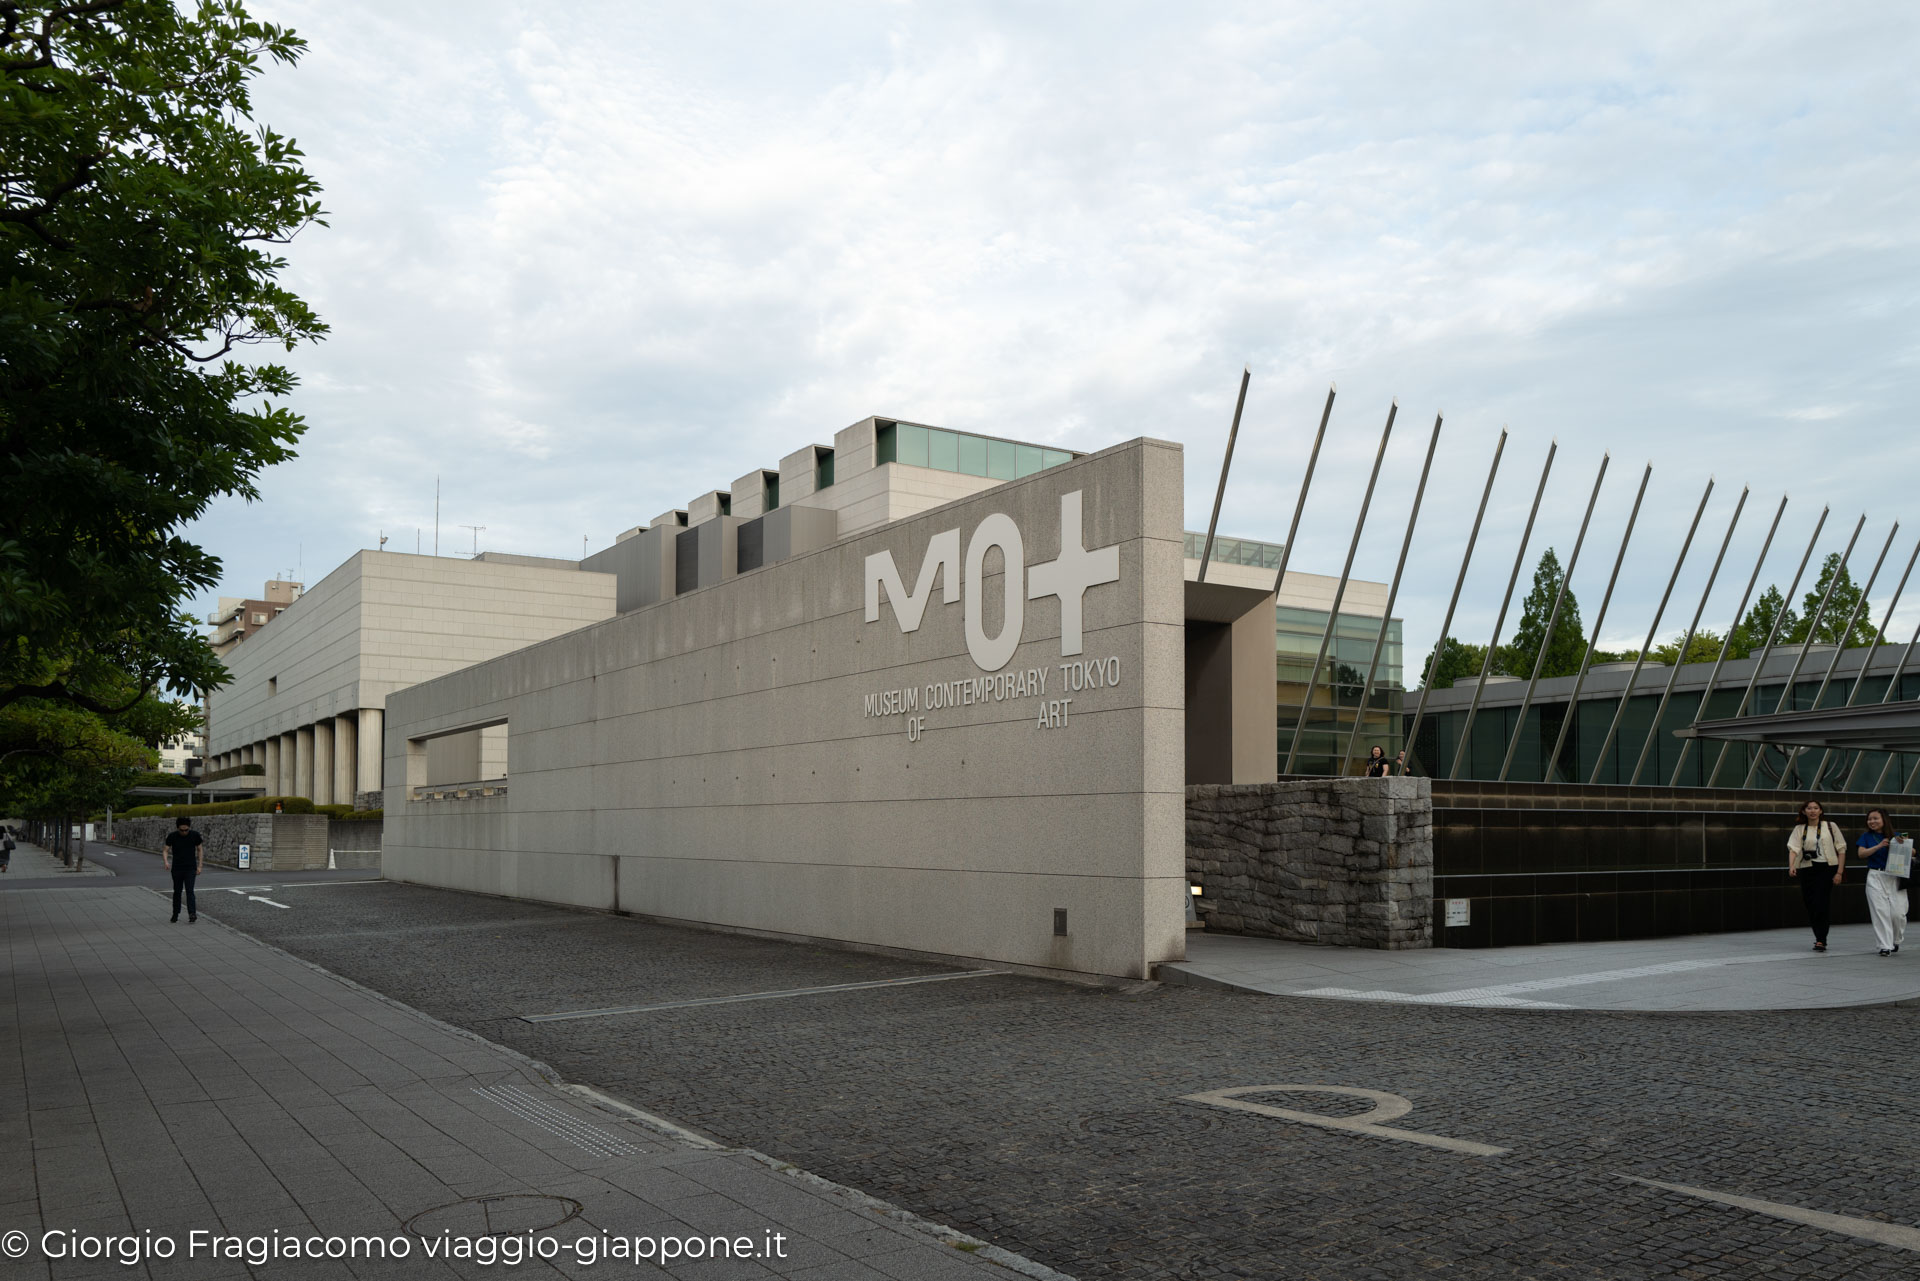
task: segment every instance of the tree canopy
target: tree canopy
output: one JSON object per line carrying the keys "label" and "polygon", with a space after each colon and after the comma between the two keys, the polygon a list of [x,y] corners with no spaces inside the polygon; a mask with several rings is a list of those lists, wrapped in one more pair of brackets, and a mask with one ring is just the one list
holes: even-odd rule
{"label": "tree canopy", "polygon": [[[1794,623],[1792,643],[1811,642],[1823,644],[1842,644],[1848,647],[1866,646],[1874,642],[1873,627],[1862,604],[1863,592],[1853,581],[1838,552],[1825,557],[1818,580],[1803,598],[1801,617]],[[1832,595],[1823,614],[1820,605],[1829,588],[1832,584]],[[1809,634],[1816,614],[1820,625]]]}
{"label": "tree canopy", "polygon": [[239,0],[206,0],[191,8],[165,0],[0,0],[0,442],[0,793],[25,813],[72,813],[118,795],[131,777],[153,765],[152,744],[198,725],[198,709],[162,695],[196,696],[225,681],[224,669],[182,606],[218,581],[219,561],[181,533],[218,496],[254,497],[260,471],[288,458],[305,425],[282,401],[295,385],[286,367],[239,356],[256,345],[289,349],[326,331],[306,304],[279,284],[280,248],[321,217],[317,187],[291,141],[251,120],[249,86],[267,64],[295,62],[304,45],[287,30],[250,19]]}
{"label": "tree canopy", "polygon": [[1547,632],[1556,597],[1566,576],[1553,548],[1549,547],[1542,553],[1512,641],[1504,647],[1503,666],[1514,675],[1531,677],[1544,647],[1545,657],[1540,673],[1543,678],[1576,675],[1587,650],[1577,598],[1571,588],[1566,589],[1550,638]]}
{"label": "tree canopy", "polygon": [[282,365],[235,358],[255,344],[288,349],[325,331],[308,306],[276,281],[286,264],[277,249],[321,217],[317,187],[291,140],[250,121],[249,85],[267,63],[293,63],[304,45],[287,30],[252,20],[237,0],[207,0],[187,12],[168,0],[0,1],[0,252],[6,256],[0,302],[0,638],[0,709],[28,699],[111,716],[127,714],[158,689],[193,695],[222,682],[225,673],[182,605],[218,582],[219,561],[180,532],[218,496],[255,497],[259,471],[290,456],[304,423],[282,403],[295,381]]}
{"label": "tree canopy", "polygon": [[[1449,635],[1445,640],[1438,669],[1432,673],[1432,687],[1436,689],[1451,688],[1457,680],[1479,677],[1486,655],[1486,647],[1461,641]],[[1433,655],[1430,650],[1419,669],[1420,679],[1424,682],[1433,663]],[[1493,674],[1506,674],[1497,660],[1493,668]]]}

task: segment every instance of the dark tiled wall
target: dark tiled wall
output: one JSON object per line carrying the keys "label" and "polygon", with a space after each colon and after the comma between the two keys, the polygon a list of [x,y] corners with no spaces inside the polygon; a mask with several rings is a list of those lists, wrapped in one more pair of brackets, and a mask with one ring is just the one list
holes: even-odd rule
{"label": "dark tiled wall", "polygon": [[[1569,941],[1603,941],[1679,934],[1776,928],[1805,924],[1796,882],[1787,877],[1785,842],[1802,796],[1723,789],[1669,789],[1434,781],[1435,943],[1440,946],[1481,947]],[[1852,869],[1833,899],[1835,923],[1866,921],[1863,871]],[[1864,827],[1864,811],[1877,797],[1827,795],[1820,799],[1850,839]],[[1471,924],[1445,927],[1445,899],[1470,899]],[[1889,806],[1896,830],[1920,831],[1920,811]]]}

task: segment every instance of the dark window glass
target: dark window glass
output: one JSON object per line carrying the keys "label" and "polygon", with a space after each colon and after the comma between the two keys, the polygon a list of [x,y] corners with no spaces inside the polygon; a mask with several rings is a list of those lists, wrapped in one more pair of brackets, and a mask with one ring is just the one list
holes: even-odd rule
{"label": "dark window glass", "polygon": [[876,433],[876,441],[875,466],[881,465],[897,461],[896,451],[897,445],[897,426],[892,423],[878,426]]}
{"label": "dark window glass", "polygon": [[817,454],[816,469],[816,491],[823,490],[834,483],[834,456],[831,450],[822,450]]}

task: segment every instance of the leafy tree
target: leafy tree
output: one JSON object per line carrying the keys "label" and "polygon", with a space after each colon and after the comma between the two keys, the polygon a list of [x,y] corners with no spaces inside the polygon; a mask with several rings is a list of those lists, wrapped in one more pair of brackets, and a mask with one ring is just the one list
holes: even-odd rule
{"label": "leafy tree", "polygon": [[[1451,688],[1456,680],[1478,678],[1486,655],[1486,647],[1461,641],[1449,635],[1445,640],[1439,667],[1433,674],[1432,685],[1434,689]],[[1433,657],[1431,650],[1420,666],[1420,678],[1424,682],[1432,665]],[[1493,674],[1506,674],[1502,666],[1497,660],[1492,670]]]}
{"label": "leafy tree", "polygon": [[[1830,553],[1823,563],[1821,573],[1815,585],[1802,599],[1803,615],[1794,623],[1792,641],[1797,644],[1807,641],[1824,644],[1843,644],[1848,647],[1865,646],[1873,642],[1873,628],[1861,608],[1861,618],[1854,620],[1854,612],[1861,606],[1863,593],[1853,582],[1838,553]],[[1820,614],[1817,633],[1809,637],[1809,629],[1830,584],[1834,585],[1825,612]]]}
{"label": "leafy tree", "polygon": [[1730,657],[1749,657],[1765,646],[1778,619],[1780,634],[1775,643],[1784,643],[1799,624],[1798,617],[1788,604],[1777,585],[1770,585],[1766,592],[1754,602],[1736,628]]}
{"label": "leafy tree", "polygon": [[1692,637],[1683,659],[1680,653],[1680,638],[1654,648],[1650,653],[1650,657],[1664,664],[1673,665],[1677,662],[1694,663],[1712,663],[1718,658],[1723,640],[1718,634],[1708,630],[1700,630]]}
{"label": "leafy tree", "polygon": [[[115,802],[157,762],[156,742],[200,727],[200,708],[147,696],[110,718],[56,699],[22,698],[0,709],[0,810],[28,816],[52,818],[87,812]],[[125,685],[107,692],[117,700],[127,698]]]}
{"label": "leafy tree", "polygon": [[1551,638],[1546,635],[1555,600],[1565,576],[1553,547],[1543,551],[1513,639],[1504,649],[1503,659],[1506,670],[1518,676],[1531,677],[1544,645],[1546,657],[1540,671],[1543,677],[1569,676],[1576,674],[1585,655],[1586,645],[1577,599],[1570,587],[1565,593]]}
{"label": "leafy tree", "polygon": [[192,694],[224,682],[224,670],[181,605],[218,581],[219,561],[180,534],[218,496],[254,497],[261,469],[288,458],[305,424],[283,404],[295,381],[282,365],[238,361],[233,353],[258,343],[288,348],[326,332],[307,305],[276,282],[285,265],[277,250],[320,216],[316,187],[292,142],[250,122],[249,86],[264,62],[293,63],[305,45],[284,29],[251,20],[238,0],[206,0],[185,11],[172,0],[0,0],[0,394],[0,710],[24,704],[122,717],[163,689]]}

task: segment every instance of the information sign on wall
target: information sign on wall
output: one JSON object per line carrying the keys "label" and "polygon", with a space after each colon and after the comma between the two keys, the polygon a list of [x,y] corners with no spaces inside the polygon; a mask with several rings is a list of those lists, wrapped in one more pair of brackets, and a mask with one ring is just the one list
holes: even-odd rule
{"label": "information sign on wall", "polygon": [[244,870],[250,868],[251,860],[251,849],[250,844],[243,843],[238,846],[237,861],[237,867]]}

